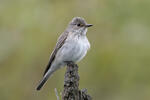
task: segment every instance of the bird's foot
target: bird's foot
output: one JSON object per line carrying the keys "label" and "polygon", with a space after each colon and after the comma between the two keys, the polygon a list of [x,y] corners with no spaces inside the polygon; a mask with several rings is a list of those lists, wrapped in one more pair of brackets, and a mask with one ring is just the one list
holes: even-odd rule
{"label": "bird's foot", "polygon": [[72,61],[66,61],[64,62],[68,65],[66,66],[73,65],[77,65]]}

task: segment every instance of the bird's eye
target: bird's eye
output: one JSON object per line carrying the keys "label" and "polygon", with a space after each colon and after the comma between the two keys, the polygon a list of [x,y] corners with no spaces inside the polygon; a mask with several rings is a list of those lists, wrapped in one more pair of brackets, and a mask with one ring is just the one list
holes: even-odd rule
{"label": "bird's eye", "polygon": [[77,24],[77,26],[81,26],[81,24]]}

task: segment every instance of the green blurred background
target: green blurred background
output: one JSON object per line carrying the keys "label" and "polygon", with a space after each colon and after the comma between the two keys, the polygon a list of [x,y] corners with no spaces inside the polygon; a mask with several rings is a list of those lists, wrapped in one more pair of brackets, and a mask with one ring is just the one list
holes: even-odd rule
{"label": "green blurred background", "polygon": [[65,29],[71,19],[76,16],[84,17],[88,23],[95,25],[89,29],[87,35],[91,44],[91,48],[86,57],[82,61],[78,63],[79,67],[80,81],[80,88],[87,88],[89,93],[93,98],[93,100],[150,100],[150,0],[0,0],[0,100],[56,100],[54,89],[56,87],[59,93],[63,90],[63,84],[65,68],[57,71],[49,80],[42,90],[38,92],[35,89],[39,81],[42,77],[43,72],[48,62],[50,54],[54,47],[58,37]]}

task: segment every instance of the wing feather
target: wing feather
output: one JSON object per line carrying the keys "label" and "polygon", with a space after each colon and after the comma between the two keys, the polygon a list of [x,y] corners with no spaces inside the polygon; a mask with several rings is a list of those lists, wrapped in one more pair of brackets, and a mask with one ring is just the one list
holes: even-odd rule
{"label": "wing feather", "polygon": [[66,30],[65,32],[61,34],[57,41],[56,45],[52,53],[51,54],[49,62],[44,72],[44,76],[50,68],[52,63],[53,63],[53,62],[58,51],[63,45],[66,39],[67,39],[68,33]]}

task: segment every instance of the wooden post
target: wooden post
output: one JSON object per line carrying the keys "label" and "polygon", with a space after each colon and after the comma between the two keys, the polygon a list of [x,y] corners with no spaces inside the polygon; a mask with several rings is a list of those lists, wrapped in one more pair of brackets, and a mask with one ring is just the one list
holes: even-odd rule
{"label": "wooden post", "polygon": [[87,94],[87,90],[86,89],[80,90],[79,89],[79,79],[78,70],[78,66],[72,62],[67,62],[67,66],[65,75],[64,84],[64,89],[62,95],[62,100],[92,100],[91,96]]}

